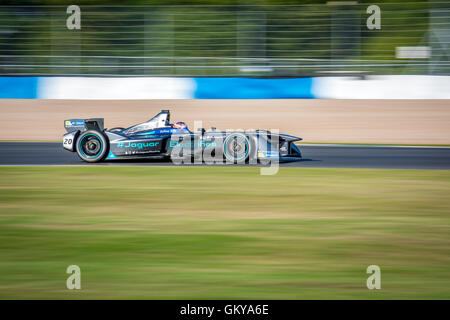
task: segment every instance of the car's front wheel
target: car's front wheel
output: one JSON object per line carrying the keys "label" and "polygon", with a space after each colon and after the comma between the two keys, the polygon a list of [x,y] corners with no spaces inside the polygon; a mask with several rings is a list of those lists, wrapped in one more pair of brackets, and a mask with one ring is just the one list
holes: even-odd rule
{"label": "car's front wheel", "polygon": [[89,130],[82,133],[78,139],[76,149],[78,154],[81,159],[87,162],[98,162],[102,160],[106,157],[109,146],[107,139],[104,134],[98,131],[93,130]]}
{"label": "car's front wheel", "polygon": [[227,160],[233,163],[245,163],[249,159],[251,148],[251,144],[247,136],[241,133],[231,133],[225,138],[223,148],[224,153],[226,160]]}

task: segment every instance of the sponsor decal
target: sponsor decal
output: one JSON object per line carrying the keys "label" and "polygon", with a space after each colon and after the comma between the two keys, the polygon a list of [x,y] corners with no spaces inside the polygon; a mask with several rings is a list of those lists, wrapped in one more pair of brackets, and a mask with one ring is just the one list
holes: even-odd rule
{"label": "sponsor decal", "polygon": [[258,152],[258,158],[275,158],[279,157],[279,152]]}
{"label": "sponsor decal", "polygon": [[[195,147],[196,144],[193,141],[189,142],[184,142],[172,141],[172,139],[169,143],[169,146],[172,147]],[[198,147],[214,147],[216,146],[216,142],[198,141],[197,144]]]}
{"label": "sponsor decal", "polygon": [[160,129],[147,132],[142,132],[136,134],[138,135],[147,135],[158,134],[173,133],[179,131],[178,129],[174,129],[171,128],[167,129]]}
{"label": "sponsor decal", "polygon": [[119,142],[117,145],[118,148],[134,148],[141,149],[149,147],[155,147],[159,145],[159,142],[147,142],[143,143],[139,142],[138,143],[134,142],[128,142],[122,143],[124,142]]}
{"label": "sponsor decal", "polygon": [[139,132],[135,134],[138,135],[154,135],[163,134],[182,133],[188,133],[187,129],[181,128],[183,129],[174,128],[170,128],[168,129],[160,129],[154,130],[147,132]]}
{"label": "sponsor decal", "polygon": [[175,132],[178,130],[176,129],[159,129],[161,130],[156,130],[156,133],[170,133]]}
{"label": "sponsor decal", "polygon": [[80,120],[76,121],[67,120],[65,121],[65,125],[66,127],[79,126],[84,126],[84,121]]}

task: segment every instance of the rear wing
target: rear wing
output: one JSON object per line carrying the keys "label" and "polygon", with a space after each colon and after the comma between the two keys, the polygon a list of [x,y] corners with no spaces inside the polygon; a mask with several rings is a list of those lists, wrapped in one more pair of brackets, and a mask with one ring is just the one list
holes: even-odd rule
{"label": "rear wing", "polygon": [[104,119],[102,118],[92,118],[90,119],[75,119],[65,120],[64,122],[64,126],[67,132],[71,132],[79,130],[79,131],[90,130],[94,130],[103,131],[104,129]]}

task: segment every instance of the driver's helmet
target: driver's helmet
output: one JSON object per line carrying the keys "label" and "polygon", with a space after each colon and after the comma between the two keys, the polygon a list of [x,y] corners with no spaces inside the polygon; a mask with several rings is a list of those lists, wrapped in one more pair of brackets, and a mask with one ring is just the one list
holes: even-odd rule
{"label": "driver's helmet", "polygon": [[186,129],[187,127],[187,125],[183,122],[177,122],[173,124],[173,128],[180,129],[180,130],[182,129]]}

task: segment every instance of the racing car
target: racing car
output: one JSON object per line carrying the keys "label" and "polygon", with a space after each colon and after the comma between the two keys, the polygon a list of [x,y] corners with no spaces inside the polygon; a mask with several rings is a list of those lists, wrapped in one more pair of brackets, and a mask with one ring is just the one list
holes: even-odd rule
{"label": "racing car", "polygon": [[214,127],[207,131],[203,128],[199,128],[196,132],[191,131],[184,122],[170,123],[170,110],[163,110],[148,121],[125,128],[119,127],[104,129],[104,118],[78,119],[64,120],[64,126],[67,132],[63,137],[63,146],[66,150],[77,153],[80,158],[87,162],[98,162],[106,160],[135,159],[174,159],[207,161],[233,163],[261,163],[266,164],[275,159],[279,161],[287,161],[302,158],[301,152],[294,142],[303,139],[291,135],[275,133],[265,130],[235,131],[218,131]]}

